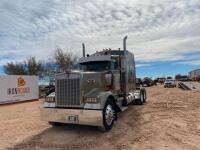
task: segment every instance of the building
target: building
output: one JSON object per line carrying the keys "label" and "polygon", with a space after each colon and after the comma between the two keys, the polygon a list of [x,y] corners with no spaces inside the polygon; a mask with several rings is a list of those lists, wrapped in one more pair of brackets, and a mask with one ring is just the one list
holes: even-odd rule
{"label": "building", "polygon": [[189,78],[193,80],[199,80],[200,78],[200,69],[195,69],[197,70],[190,71],[188,74]]}

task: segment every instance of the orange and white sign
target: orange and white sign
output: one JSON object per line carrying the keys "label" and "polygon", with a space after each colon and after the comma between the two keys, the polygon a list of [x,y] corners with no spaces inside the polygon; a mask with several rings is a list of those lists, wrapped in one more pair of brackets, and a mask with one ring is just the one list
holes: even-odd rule
{"label": "orange and white sign", "polygon": [[36,76],[26,76],[10,75],[6,75],[4,76],[0,76],[0,103],[18,101],[22,101],[27,100],[38,99],[39,97],[38,81],[38,77]]}
{"label": "orange and white sign", "polygon": [[26,82],[22,77],[19,77],[18,80],[18,87],[23,86],[27,83]]}

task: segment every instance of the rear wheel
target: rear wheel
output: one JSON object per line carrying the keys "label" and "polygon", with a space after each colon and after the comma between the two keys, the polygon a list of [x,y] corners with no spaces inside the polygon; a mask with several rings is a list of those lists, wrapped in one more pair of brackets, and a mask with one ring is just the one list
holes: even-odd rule
{"label": "rear wheel", "polygon": [[136,104],[138,105],[142,105],[144,102],[144,95],[142,91],[140,91],[140,98],[136,100]]}
{"label": "rear wheel", "polygon": [[103,112],[103,120],[104,130],[107,131],[112,129],[114,123],[115,117],[115,112],[116,114],[114,107],[114,105],[112,101],[108,99],[104,107]]}
{"label": "rear wheel", "polygon": [[145,103],[147,98],[146,90],[144,88],[143,92],[143,96],[144,100],[143,102]]}

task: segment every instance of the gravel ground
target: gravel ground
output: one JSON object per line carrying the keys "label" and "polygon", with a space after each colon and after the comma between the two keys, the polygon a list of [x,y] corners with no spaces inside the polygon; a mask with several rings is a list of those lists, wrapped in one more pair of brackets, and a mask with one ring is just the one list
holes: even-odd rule
{"label": "gravel ground", "polygon": [[70,125],[56,127],[51,127],[45,122],[40,121],[39,113],[40,101],[31,102],[0,106],[0,149],[35,150],[61,150],[66,149],[101,150],[99,149],[105,150],[109,149],[122,150],[136,149],[140,150],[145,149],[152,150],[196,150],[200,149],[200,92],[194,91],[183,91],[177,88],[164,88],[160,86],[147,88],[148,94],[148,100],[146,104],[142,106],[132,106],[126,111],[120,114],[119,119],[115,124],[112,131],[104,133],[100,131],[95,127],[86,126]]}

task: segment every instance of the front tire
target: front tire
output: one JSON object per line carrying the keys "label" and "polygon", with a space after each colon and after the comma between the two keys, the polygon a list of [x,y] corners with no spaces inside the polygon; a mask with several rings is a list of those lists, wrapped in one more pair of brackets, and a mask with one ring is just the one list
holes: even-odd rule
{"label": "front tire", "polygon": [[114,107],[114,105],[112,101],[108,99],[106,103],[105,104],[103,111],[103,126],[105,131],[111,130],[114,124],[115,116],[115,112],[116,114]]}
{"label": "front tire", "polygon": [[48,122],[49,124],[50,125],[54,127],[61,126],[62,124],[63,123],[55,122]]}

